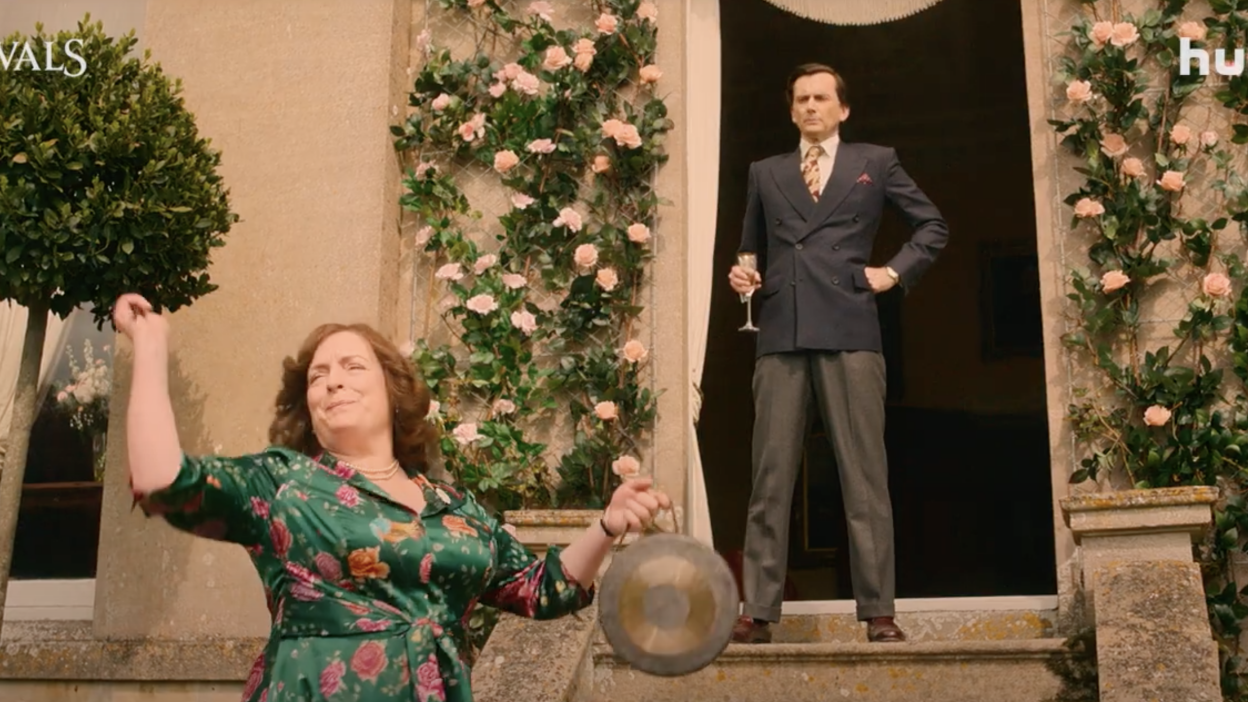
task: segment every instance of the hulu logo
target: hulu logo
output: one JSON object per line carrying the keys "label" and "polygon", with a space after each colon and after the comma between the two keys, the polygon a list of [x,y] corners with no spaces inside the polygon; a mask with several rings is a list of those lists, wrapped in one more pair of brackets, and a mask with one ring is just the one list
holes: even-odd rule
{"label": "hulu logo", "polygon": [[[1180,38],[1180,74],[1185,76],[1192,75],[1192,61],[1198,62],[1197,74],[1204,76],[1210,75],[1210,57],[1207,50],[1192,48],[1190,38]],[[1240,48],[1233,50],[1233,60],[1228,60],[1226,56],[1227,49],[1219,48],[1214,51],[1213,71],[1224,76],[1239,76],[1244,72],[1245,50]]]}

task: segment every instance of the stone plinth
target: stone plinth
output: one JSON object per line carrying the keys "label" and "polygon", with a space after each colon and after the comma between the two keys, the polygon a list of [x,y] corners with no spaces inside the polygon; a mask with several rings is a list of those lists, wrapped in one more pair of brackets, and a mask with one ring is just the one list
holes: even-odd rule
{"label": "stone plinth", "polygon": [[1219,680],[1218,648],[1210,633],[1199,565],[1189,561],[1119,561],[1099,568],[1097,580],[1100,588],[1097,621],[1097,660],[1101,702],[1136,702],[1140,700],[1181,700],[1185,702],[1216,702],[1222,699]]}
{"label": "stone plinth", "polygon": [[1083,590],[1097,634],[1097,662],[1101,702],[1153,699],[1192,702],[1220,700],[1218,653],[1209,625],[1199,567],[1194,561],[1192,544],[1209,530],[1218,490],[1211,487],[1182,487],[1084,495],[1061,500],[1064,516],[1081,551]]}

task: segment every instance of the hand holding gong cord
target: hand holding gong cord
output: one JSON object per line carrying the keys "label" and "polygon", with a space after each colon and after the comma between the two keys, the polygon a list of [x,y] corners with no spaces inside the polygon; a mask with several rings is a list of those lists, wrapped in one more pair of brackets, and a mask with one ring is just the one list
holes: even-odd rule
{"label": "hand holding gong cord", "polygon": [[660,511],[673,509],[670,498],[662,491],[652,490],[653,477],[627,479],[614,491],[611,501],[600,520],[600,526],[608,536],[622,541],[629,532],[644,532],[653,525],[655,518]]}

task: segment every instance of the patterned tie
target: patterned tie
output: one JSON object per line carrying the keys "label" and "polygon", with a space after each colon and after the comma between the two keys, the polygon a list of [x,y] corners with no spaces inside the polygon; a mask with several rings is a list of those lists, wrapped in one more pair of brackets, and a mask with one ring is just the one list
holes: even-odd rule
{"label": "patterned tie", "polygon": [[818,202],[821,189],[820,185],[821,177],[818,160],[824,153],[823,146],[815,145],[808,150],[804,161],[802,165],[802,173],[804,180],[813,199]]}

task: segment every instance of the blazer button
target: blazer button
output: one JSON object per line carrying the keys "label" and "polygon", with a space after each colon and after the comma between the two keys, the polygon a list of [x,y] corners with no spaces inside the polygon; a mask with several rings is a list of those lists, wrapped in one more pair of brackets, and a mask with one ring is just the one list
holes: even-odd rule
{"label": "blazer button", "polygon": [[839,285],[839,277],[833,277],[832,281],[834,285]]}
{"label": "blazer button", "polygon": [[797,243],[795,248],[798,250],[802,250],[803,249],[803,245],[801,243]]}
{"label": "blazer button", "polygon": [[841,246],[837,245],[833,245],[833,250],[839,250]]}
{"label": "blazer button", "polygon": [[795,282],[797,281],[791,281],[790,284],[791,287],[795,287],[797,283]]}
{"label": "blazer button", "polygon": [[859,222],[860,218],[858,215],[855,215],[852,220],[854,223]]}
{"label": "blazer button", "polygon": [[776,218],[775,223],[776,225],[780,225],[782,223],[782,219],[780,218]]}

